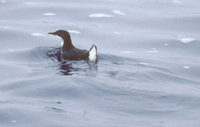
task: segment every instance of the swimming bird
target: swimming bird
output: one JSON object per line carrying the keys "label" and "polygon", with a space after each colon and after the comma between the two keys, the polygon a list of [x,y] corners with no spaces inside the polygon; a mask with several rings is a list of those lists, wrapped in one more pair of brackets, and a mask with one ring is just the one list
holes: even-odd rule
{"label": "swimming bird", "polygon": [[91,47],[89,51],[82,49],[76,48],[72,43],[70,35],[68,31],[63,30],[59,30],[55,32],[51,32],[47,33],[50,34],[56,35],[62,38],[63,42],[63,44],[61,48],[61,54],[63,59],[68,60],[86,60],[94,62],[97,62],[98,58],[97,53],[97,47],[94,45]]}

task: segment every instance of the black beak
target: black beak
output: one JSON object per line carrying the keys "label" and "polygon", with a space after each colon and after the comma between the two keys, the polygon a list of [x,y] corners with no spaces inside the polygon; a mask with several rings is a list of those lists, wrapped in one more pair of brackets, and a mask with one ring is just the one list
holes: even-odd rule
{"label": "black beak", "polygon": [[55,32],[50,32],[47,34],[51,34],[56,35]]}

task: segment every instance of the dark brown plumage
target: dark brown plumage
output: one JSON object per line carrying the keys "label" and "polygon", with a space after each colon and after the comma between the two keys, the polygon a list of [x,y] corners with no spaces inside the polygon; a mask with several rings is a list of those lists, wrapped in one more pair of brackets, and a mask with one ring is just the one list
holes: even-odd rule
{"label": "dark brown plumage", "polygon": [[[50,32],[49,34],[57,35],[58,36],[62,38],[63,40],[63,46],[60,48],[62,48],[61,52],[62,56],[63,59],[70,60],[88,60],[89,58],[90,53],[91,55],[90,51],[85,50],[76,48],[73,46],[69,32],[64,30],[59,30],[55,32]],[[93,48],[95,48],[96,51],[97,49],[95,45],[94,44],[90,50]],[[96,55],[96,62],[97,60],[97,55],[95,54],[93,55]]]}

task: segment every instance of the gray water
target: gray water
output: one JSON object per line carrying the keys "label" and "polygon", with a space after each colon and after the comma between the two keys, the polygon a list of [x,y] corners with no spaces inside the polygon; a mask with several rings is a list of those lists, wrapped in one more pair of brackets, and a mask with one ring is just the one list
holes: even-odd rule
{"label": "gray water", "polygon": [[[199,57],[200,51],[200,5],[199,0],[87,0],[83,1],[79,0],[60,0],[56,1],[50,0],[36,0],[32,1],[22,0],[0,0],[0,114],[0,127],[200,127],[200,61]],[[64,61],[60,60],[60,39],[46,33],[55,31],[59,29],[63,29],[68,30],[71,34],[74,45],[79,48],[88,49],[94,44],[98,46],[99,61],[97,65],[90,65],[85,61]]]}

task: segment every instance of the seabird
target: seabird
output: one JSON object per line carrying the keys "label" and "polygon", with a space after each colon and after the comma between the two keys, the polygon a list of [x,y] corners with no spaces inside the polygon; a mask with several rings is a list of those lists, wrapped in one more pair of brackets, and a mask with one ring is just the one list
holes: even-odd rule
{"label": "seabird", "polygon": [[63,59],[68,60],[88,60],[90,63],[90,61],[95,62],[97,62],[98,58],[97,53],[97,47],[94,45],[91,47],[89,51],[83,49],[79,49],[75,47],[74,46],[72,43],[70,35],[68,31],[63,30],[59,30],[55,32],[50,32],[47,34],[51,34],[56,35],[62,38],[63,40],[63,44],[61,48],[61,54]]}

